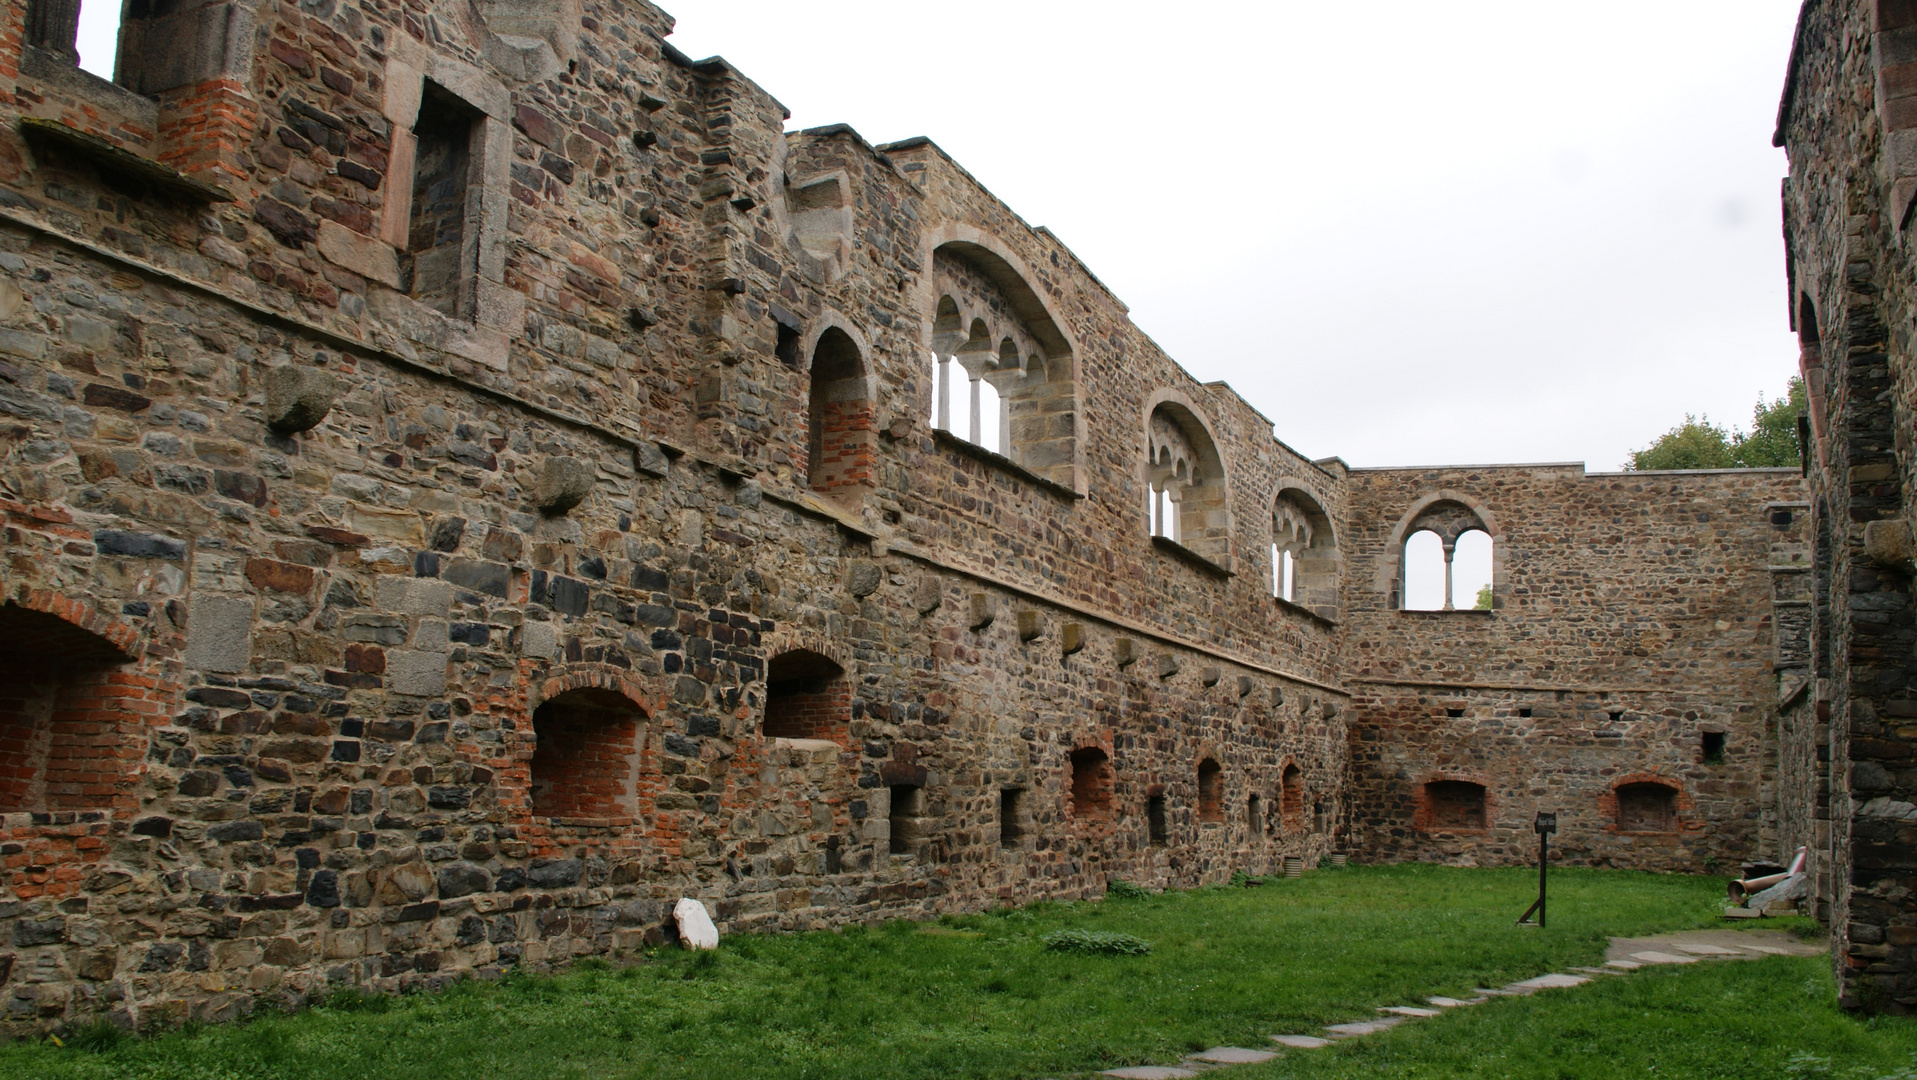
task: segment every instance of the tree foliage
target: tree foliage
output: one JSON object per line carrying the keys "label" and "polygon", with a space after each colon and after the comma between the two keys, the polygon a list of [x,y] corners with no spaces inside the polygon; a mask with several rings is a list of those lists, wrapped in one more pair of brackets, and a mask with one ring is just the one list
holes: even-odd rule
{"label": "tree foliage", "polygon": [[1477,593],[1474,606],[1474,610],[1491,610],[1493,606],[1493,591],[1491,585],[1487,584],[1480,587]]}
{"label": "tree foliage", "polygon": [[1666,470],[1773,467],[1795,467],[1801,463],[1796,417],[1806,408],[1805,388],[1801,378],[1791,377],[1785,397],[1767,402],[1761,393],[1755,406],[1749,432],[1713,424],[1707,418],[1686,414],[1684,422],[1658,438],[1651,446],[1633,452],[1625,467],[1630,470]]}

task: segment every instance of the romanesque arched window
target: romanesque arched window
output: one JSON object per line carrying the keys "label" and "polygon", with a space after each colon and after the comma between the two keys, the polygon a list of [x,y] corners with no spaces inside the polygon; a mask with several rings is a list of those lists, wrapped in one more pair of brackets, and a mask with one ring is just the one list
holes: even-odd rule
{"label": "romanesque arched window", "polygon": [[957,242],[941,246],[934,254],[935,305],[929,357],[929,419],[935,429],[999,455],[1044,478],[1069,488],[1076,485],[1077,415],[1070,346],[1024,278],[1004,258],[976,244]]}
{"label": "romanesque arched window", "polygon": [[843,329],[830,326],[822,332],[814,349],[810,370],[807,439],[809,487],[824,493],[875,485],[877,469],[875,404],[869,389],[866,364],[856,343]]}
{"label": "romanesque arched window", "polygon": [[1219,566],[1228,566],[1230,557],[1230,521],[1223,463],[1207,428],[1190,407],[1180,401],[1165,401],[1156,406],[1150,416],[1146,439],[1147,519],[1152,536],[1169,540]]}
{"label": "romanesque arched window", "polygon": [[1474,509],[1454,499],[1439,499],[1424,507],[1403,527],[1397,586],[1397,605],[1405,610],[1464,610],[1496,607],[1495,584],[1496,553],[1490,528]]}
{"label": "romanesque arched window", "polygon": [[1297,488],[1285,488],[1274,501],[1269,585],[1275,597],[1304,607],[1328,619],[1337,617],[1340,559],[1330,520],[1317,499],[1309,493]]}

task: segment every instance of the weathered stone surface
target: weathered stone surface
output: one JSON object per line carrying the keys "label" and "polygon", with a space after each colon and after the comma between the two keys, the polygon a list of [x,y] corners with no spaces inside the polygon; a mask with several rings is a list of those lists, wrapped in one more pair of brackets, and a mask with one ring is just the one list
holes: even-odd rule
{"label": "weathered stone surface", "polygon": [[1221,1065],[1238,1064],[1253,1064],[1271,1060],[1277,1056],[1274,1052],[1232,1047],[1214,1047],[1192,1055],[1192,1060]]}
{"label": "weathered stone surface", "polygon": [[1298,1035],[1275,1035],[1270,1037],[1274,1042],[1287,1047],[1303,1049],[1315,1049],[1329,1045],[1330,1040],[1314,1036]]}
{"label": "weathered stone surface", "polygon": [[268,427],[283,434],[305,431],[319,424],[331,410],[339,392],[338,381],[329,372],[317,367],[293,364],[285,364],[268,370],[263,379],[266,395],[266,414]]}
{"label": "weathered stone surface", "polygon": [[552,516],[565,514],[583,501],[591,493],[596,482],[596,472],[589,464],[576,458],[564,456],[549,457],[542,463],[532,493],[533,502],[542,513]]}
{"label": "weathered stone surface", "polygon": [[245,597],[199,594],[192,598],[184,658],[186,666],[212,672],[233,673],[245,671],[250,664],[253,622],[255,615],[253,602]]}

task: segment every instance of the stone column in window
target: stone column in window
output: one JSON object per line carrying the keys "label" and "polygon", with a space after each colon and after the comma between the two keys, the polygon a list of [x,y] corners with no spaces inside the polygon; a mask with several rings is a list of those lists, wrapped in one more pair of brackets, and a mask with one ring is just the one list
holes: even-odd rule
{"label": "stone column in window", "polygon": [[1445,539],[1442,545],[1444,568],[1444,582],[1443,605],[1442,610],[1447,611],[1456,610],[1453,602],[1453,560],[1456,543],[1455,539]]}
{"label": "stone column in window", "polygon": [[982,443],[981,396],[980,391],[981,374],[968,371],[969,381],[969,441],[976,445]]}
{"label": "stone column in window", "polygon": [[951,431],[950,374],[950,356],[935,353],[935,385],[934,389],[935,411],[935,426],[940,430]]}

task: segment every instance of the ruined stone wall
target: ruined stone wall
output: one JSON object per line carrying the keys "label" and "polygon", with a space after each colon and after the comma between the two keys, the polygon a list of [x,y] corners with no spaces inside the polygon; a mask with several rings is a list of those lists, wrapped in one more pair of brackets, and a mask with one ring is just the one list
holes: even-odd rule
{"label": "ruined stone wall", "polygon": [[1908,439],[1917,384],[1910,367],[1914,277],[1909,252],[1909,205],[1917,186],[1917,157],[1912,157],[1911,62],[1917,58],[1917,11],[1902,3],[1852,0],[1804,6],[1787,78],[1776,139],[1791,159],[1782,197],[1792,320],[1803,346],[1799,361],[1810,392],[1808,426],[1815,457],[1810,474],[1817,542],[1811,638],[1815,680],[1781,750],[1793,796],[1788,831],[1815,844],[1845,1003],[1903,1012],[1917,1006],[1917,915],[1908,890],[1917,862],[1909,826],[1917,782],[1912,770],[1912,650],[1909,481],[1916,466]]}
{"label": "ruined stone wall", "polygon": [[[162,150],[115,135],[121,154],[12,122],[21,111],[58,123],[105,84],[21,74],[0,130],[0,481],[8,523],[0,630],[10,651],[72,637],[113,673],[107,695],[77,674],[0,720],[37,748],[67,734],[58,697],[76,701],[117,764],[93,792],[43,769],[0,809],[0,993],[12,1031],[103,1013],[133,1024],[220,1017],[350,984],[386,989],[630,949],[663,935],[674,899],[701,896],[728,930],[787,929],[1101,891],[1109,877],[1184,886],[1327,851],[1341,816],[1346,748],[1333,623],[1272,599],[1263,584],[1272,500],[1282,484],[1310,491],[1336,514],[1339,477],[1292,454],[1229,388],[1198,384],[1154,347],[1062,244],[1026,226],[928,143],[883,154],[844,129],[785,136],[780,105],[722,61],[689,62],[660,43],[670,19],[643,3],[585,5],[582,19],[495,3],[420,11],[338,6],[261,8],[240,75],[207,92],[238,96],[246,137],[202,146],[216,180],[153,166]],[[932,254],[947,242],[989,276],[1047,360],[1043,474],[928,429]],[[1153,405],[1174,398],[1209,427],[1229,471],[1223,556],[1203,560],[1152,544],[1143,523],[1144,428]],[[796,649],[843,669],[837,741],[767,738],[761,731],[770,658]],[[813,368],[829,331],[850,343],[826,416],[873,466],[821,487],[810,473]],[[449,95],[474,115],[462,215],[454,183],[415,185],[425,101]],[[459,252],[457,289],[417,296],[416,219]],[[1073,752],[1104,754],[1106,803],[1072,810]],[[1293,801],[1324,812],[1254,820],[1250,805],[1279,806],[1288,772]],[[839,192],[788,199],[786,189],[829,172]],[[1201,766],[1222,813],[1197,820]],[[1165,806],[1162,841],[1146,828],[1151,799]],[[178,131],[186,114],[164,99],[154,107]]]}
{"label": "ruined stone wall", "polygon": [[[1382,856],[1482,863],[1535,859],[1534,814],[1557,812],[1556,857],[1577,864],[1688,870],[1732,868],[1775,847],[1762,814],[1770,798],[1778,701],[1772,577],[1803,575],[1805,514],[1797,470],[1591,475],[1578,466],[1543,465],[1421,470],[1352,470],[1347,498],[1346,655],[1353,697],[1352,818],[1355,845]],[[1494,537],[1492,610],[1401,611],[1399,575],[1407,529],[1429,516],[1422,507],[1452,507]],[[1433,809],[1431,784],[1482,786],[1482,825],[1464,829]],[[1619,815],[1620,790],[1650,784],[1671,801],[1675,816],[1650,828]],[[1723,736],[1722,760],[1704,748],[1706,732]]]}

